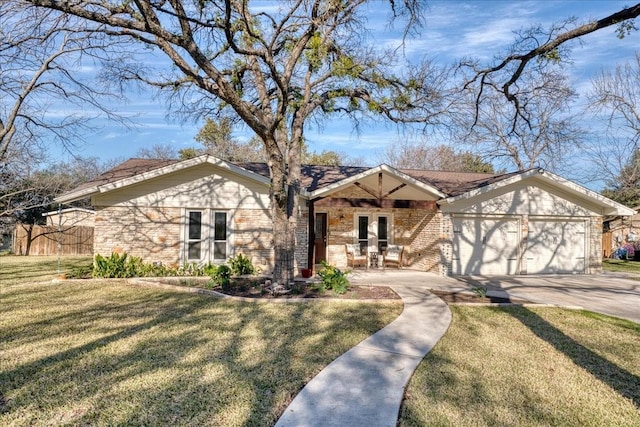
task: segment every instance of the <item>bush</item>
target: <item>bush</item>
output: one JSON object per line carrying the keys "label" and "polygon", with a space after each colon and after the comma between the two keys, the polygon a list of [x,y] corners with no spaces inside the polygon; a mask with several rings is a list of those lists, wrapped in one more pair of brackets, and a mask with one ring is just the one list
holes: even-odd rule
{"label": "bush", "polygon": [[93,277],[100,278],[120,278],[143,277],[164,277],[187,276],[204,276],[206,269],[216,267],[209,265],[202,267],[194,263],[188,263],[180,267],[174,267],[166,266],[161,263],[144,263],[140,257],[131,257],[124,253],[120,255],[116,253],[112,253],[109,257],[104,257],[99,254],[94,257]]}
{"label": "bush", "polygon": [[351,272],[348,270],[343,272],[336,267],[329,264],[325,261],[322,261],[322,269],[318,272],[318,276],[323,280],[319,289],[322,291],[328,289],[332,290],[334,294],[338,295],[346,293],[349,287],[349,282],[346,277]]}
{"label": "bush", "polygon": [[244,256],[240,252],[236,257],[229,258],[228,262],[230,266],[233,275],[251,275],[256,273],[256,269],[249,258]]}
{"label": "bush", "polygon": [[108,257],[104,257],[99,254],[95,255],[94,262],[93,277],[102,278],[127,278],[136,276],[136,269],[142,264],[141,259],[136,259],[135,257],[129,258],[126,253],[121,254],[113,253]]}
{"label": "bush", "polygon": [[222,265],[217,266],[214,271],[210,274],[212,281],[217,285],[221,286],[223,290],[227,291],[230,287],[231,283],[230,279],[231,275],[231,268],[225,264],[220,264]]}

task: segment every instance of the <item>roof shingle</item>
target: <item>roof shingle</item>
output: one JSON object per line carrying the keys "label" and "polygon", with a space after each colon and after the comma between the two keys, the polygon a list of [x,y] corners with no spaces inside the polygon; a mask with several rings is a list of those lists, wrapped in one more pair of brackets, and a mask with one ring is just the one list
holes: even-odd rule
{"label": "roof shingle", "polygon": [[[476,188],[482,187],[515,175],[522,172],[502,174],[473,173],[408,169],[399,169],[399,171],[415,179],[439,189],[442,193],[452,196],[456,196]],[[180,160],[150,159],[133,158],[128,160],[75,189],[74,192],[79,190],[111,183],[180,162]],[[348,166],[337,166],[303,165],[301,169],[302,185],[308,191],[313,191],[317,189],[334,183],[366,171],[370,167]],[[269,178],[269,169],[267,163],[233,163],[237,166],[254,173]]]}

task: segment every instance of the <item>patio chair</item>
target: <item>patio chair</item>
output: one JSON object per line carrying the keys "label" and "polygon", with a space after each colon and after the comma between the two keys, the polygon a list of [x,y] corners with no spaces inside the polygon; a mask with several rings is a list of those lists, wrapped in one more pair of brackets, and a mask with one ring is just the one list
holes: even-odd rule
{"label": "patio chair", "polygon": [[383,269],[388,264],[397,265],[398,269],[402,268],[402,258],[404,246],[400,245],[388,245],[385,253],[383,257]]}
{"label": "patio chair", "polygon": [[365,266],[365,269],[368,265],[367,255],[362,255],[359,244],[346,244],[347,264],[349,266],[356,268],[356,266],[361,264]]}

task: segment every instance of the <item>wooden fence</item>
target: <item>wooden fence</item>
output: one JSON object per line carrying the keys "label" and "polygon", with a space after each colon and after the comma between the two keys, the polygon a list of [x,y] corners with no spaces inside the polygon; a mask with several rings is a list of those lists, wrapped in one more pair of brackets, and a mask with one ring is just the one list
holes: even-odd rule
{"label": "wooden fence", "polygon": [[94,231],[93,227],[83,226],[63,227],[60,232],[57,227],[23,224],[17,224],[14,233],[14,253],[20,255],[58,255],[58,242],[60,242],[60,255],[93,255],[93,249]]}
{"label": "wooden fence", "polygon": [[603,257],[605,258],[609,258],[611,257],[613,248],[612,247],[612,232],[603,232],[602,237],[602,245]]}

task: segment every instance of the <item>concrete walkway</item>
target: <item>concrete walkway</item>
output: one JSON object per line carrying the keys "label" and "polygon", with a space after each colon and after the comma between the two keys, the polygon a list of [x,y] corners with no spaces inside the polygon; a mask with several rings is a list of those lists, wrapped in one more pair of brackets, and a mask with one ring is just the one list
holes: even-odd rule
{"label": "concrete walkway", "polygon": [[418,364],[446,331],[451,321],[451,313],[446,304],[423,288],[396,284],[391,286],[401,297],[404,303],[404,310],[397,319],[332,362],[307,384],[285,411],[275,426],[290,426],[341,426],[360,427],[395,426],[405,387]]}

